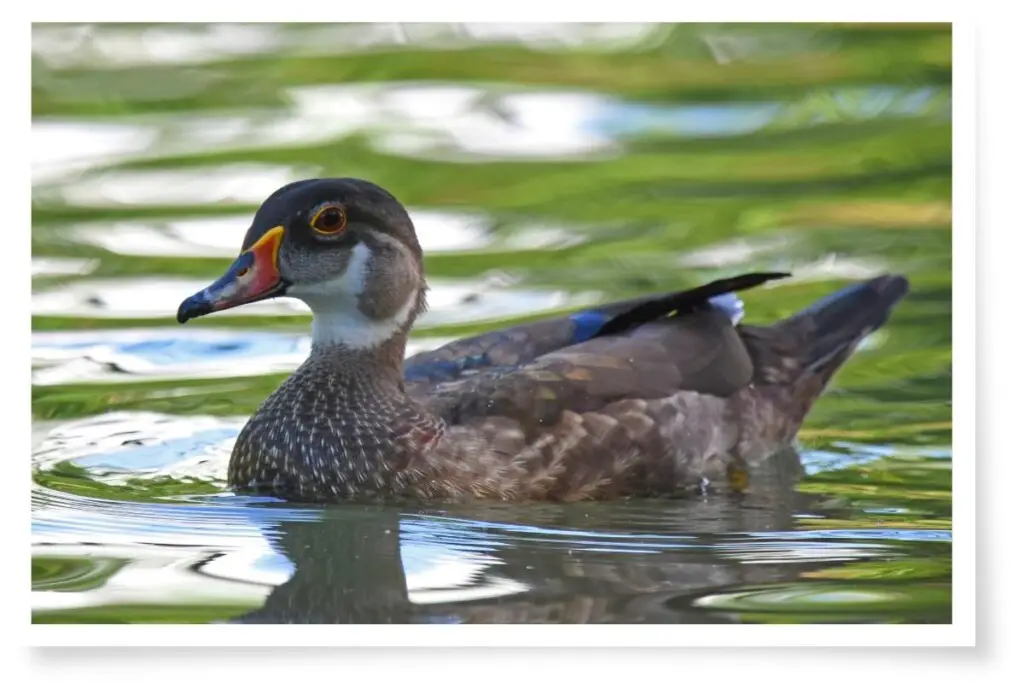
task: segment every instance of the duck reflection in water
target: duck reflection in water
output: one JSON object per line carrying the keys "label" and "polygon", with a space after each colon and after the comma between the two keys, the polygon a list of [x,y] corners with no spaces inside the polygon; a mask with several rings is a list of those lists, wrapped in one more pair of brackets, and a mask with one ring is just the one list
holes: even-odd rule
{"label": "duck reflection in water", "polygon": [[[481,505],[412,511],[389,505],[329,505],[317,521],[283,521],[266,530],[269,541],[295,566],[291,578],[271,590],[263,606],[234,620],[239,623],[711,623],[734,621],[732,614],[696,607],[693,600],[728,587],[789,581],[821,561],[744,563],[742,548],[752,542],[748,533],[794,529],[794,515],[809,511],[815,499],[792,489],[802,472],[797,452],[786,448],[752,471],[748,489],[743,493],[661,500],[551,505]],[[417,570],[429,559],[429,570]]]}

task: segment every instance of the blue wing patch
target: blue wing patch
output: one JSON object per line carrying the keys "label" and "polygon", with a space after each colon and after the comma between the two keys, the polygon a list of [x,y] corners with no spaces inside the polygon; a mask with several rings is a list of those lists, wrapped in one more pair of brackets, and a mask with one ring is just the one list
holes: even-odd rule
{"label": "blue wing patch", "polygon": [[486,353],[464,357],[454,360],[440,360],[430,361],[405,368],[404,376],[407,381],[419,381],[426,380],[435,382],[453,379],[464,372],[490,366],[491,362]]}
{"label": "blue wing patch", "polygon": [[741,298],[735,292],[730,292],[709,298],[708,303],[726,314],[731,320],[733,325],[737,325],[742,319],[744,315],[744,304]]}
{"label": "blue wing patch", "polygon": [[583,311],[572,315],[570,317],[574,326],[570,344],[577,344],[588,340],[594,337],[605,323],[612,317],[599,311]]}

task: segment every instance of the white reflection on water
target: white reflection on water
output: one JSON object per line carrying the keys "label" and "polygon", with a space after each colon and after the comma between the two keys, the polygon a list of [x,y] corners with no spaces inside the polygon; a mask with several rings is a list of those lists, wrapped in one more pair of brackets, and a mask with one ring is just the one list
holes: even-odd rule
{"label": "white reflection on water", "polygon": [[774,253],[778,254],[782,249],[791,243],[783,237],[775,237],[768,239],[749,238],[713,244],[682,252],[678,258],[678,265],[689,268],[718,268],[749,263],[756,258],[760,259]]}
{"label": "white reflection on water", "polygon": [[559,50],[581,48],[614,51],[635,48],[642,43],[649,43],[666,32],[665,24],[637,23],[381,23],[283,25],[267,24],[223,24],[139,27],[111,25],[33,25],[32,54],[51,68],[116,67],[199,64],[238,57],[266,54],[343,54],[403,47],[453,50],[492,44],[515,44],[542,50]]}
{"label": "white reflection on water", "polygon": [[[618,153],[620,137],[659,130],[681,136],[724,135],[752,132],[768,124],[779,112],[778,104],[664,105],[626,103],[615,97],[585,91],[529,90],[508,86],[412,82],[308,86],[288,89],[282,94],[288,103],[282,110],[130,117],[121,123],[88,124],[42,120],[33,123],[33,183],[67,181],[60,195],[68,203],[81,206],[198,204],[232,202],[257,203],[277,187],[295,178],[296,169],[245,165],[196,169],[151,170],[139,169],[76,179],[74,175],[105,165],[146,158],[322,144],[354,134],[365,135],[374,149],[385,154],[454,162],[489,160],[552,160],[578,158],[602,158]],[[240,176],[235,188],[223,188],[230,176]],[[238,187],[254,188],[240,193]]]}
{"label": "white reflection on water", "polygon": [[[156,545],[151,534],[134,538],[113,526],[109,534],[86,533],[80,528],[71,542],[58,540],[53,534],[36,534],[33,557],[81,559],[83,537],[90,541],[89,561],[95,563],[128,561],[99,585],[84,591],[33,589],[31,600],[33,611],[61,610],[108,605],[238,605],[244,609],[260,608],[274,587],[291,579],[295,568],[287,556],[275,550],[257,526],[250,527],[247,534],[208,535],[197,529],[173,540],[176,544]],[[529,591],[529,585],[505,577],[485,575],[487,569],[501,562],[485,554],[449,548],[440,543],[402,542],[401,557],[408,599],[412,604],[434,604],[489,599]],[[71,510],[39,510],[39,520],[74,516]]]}
{"label": "white reflection on water", "polygon": [[224,480],[232,442],[246,421],[245,417],[177,416],[151,412],[112,411],[101,415],[63,422],[45,429],[33,451],[33,469],[46,470],[61,462],[71,462],[90,469],[94,478],[105,483],[118,483],[125,477],[182,477],[206,480]]}
{"label": "white reflection on water", "polygon": [[[191,605],[206,604],[227,605],[238,604],[253,608],[261,605],[276,583],[277,575],[265,573],[247,564],[243,580],[192,571],[191,567],[207,558],[212,550],[199,546],[163,546],[135,543],[106,543],[95,541],[88,554],[90,562],[130,560],[99,585],[86,590],[33,590],[31,596],[32,611],[40,612],[112,605]],[[57,544],[33,547],[33,557],[78,559],[82,557],[82,547],[72,542],[64,545]],[[254,548],[235,550],[226,554],[227,562],[237,564],[252,563],[252,557],[261,557],[267,547],[265,540],[253,539]]]}
{"label": "white reflection on water", "polygon": [[[420,83],[337,85],[296,88],[286,92],[292,102],[283,113],[211,116],[140,117],[136,125],[110,125],[98,139],[89,125],[35,122],[32,145],[46,151],[34,167],[35,183],[62,181],[60,186],[44,186],[36,190],[37,198],[84,207],[210,205],[256,205],[285,183],[325,174],[322,169],[246,163],[190,168],[96,170],[99,166],[141,158],[321,143],[356,133],[366,134],[374,148],[383,153],[451,161],[558,159],[615,153],[615,137],[593,124],[616,100],[595,94],[557,91],[519,92],[463,85]],[[92,168],[92,174],[77,175]]]}
{"label": "white reflection on water", "polygon": [[179,379],[248,376],[291,371],[305,359],[311,345],[307,335],[200,329],[155,328],[157,329],[35,333],[32,342],[33,384],[50,385],[89,381],[123,382],[136,380]]}
{"label": "white reflection on water", "polygon": [[233,164],[201,169],[174,169],[118,171],[99,172],[63,183],[53,190],[66,204],[87,207],[204,205],[251,205],[260,203],[281,186],[317,174],[291,167],[254,164]]}
{"label": "white reflection on water", "polygon": [[31,129],[31,168],[32,184],[54,182],[97,166],[136,158],[148,150],[158,137],[159,132],[155,128],[121,123],[93,122],[89,123],[53,120],[35,120]]}
{"label": "white reflection on water", "polygon": [[353,128],[367,127],[375,148],[386,153],[451,161],[478,161],[482,159],[516,159],[584,157],[616,151],[613,138],[587,125],[612,98],[586,92],[548,91],[521,91],[450,84],[410,83],[406,84],[337,85],[296,88],[290,91],[298,116],[307,120],[330,119],[337,127],[347,120]]}
{"label": "white reflection on water", "polygon": [[221,24],[186,26],[158,26],[142,28],[107,24],[51,25],[33,25],[32,40],[33,56],[40,59],[50,68],[140,66],[144,65],[200,63],[222,58],[274,52],[281,47],[280,27],[270,24]]}
{"label": "white reflection on water", "polygon": [[[937,97],[933,88],[837,89],[827,97],[828,108],[818,103],[751,102],[662,104],[626,102],[616,97],[583,90],[527,89],[520,86],[422,81],[318,85],[283,89],[284,108],[216,113],[131,116],[116,124],[42,120],[33,122],[33,183],[72,181],[74,175],[100,166],[140,159],[322,144],[359,134],[379,153],[442,161],[597,159],[619,154],[623,139],[655,132],[680,137],[727,136],[753,133],[775,123],[791,127],[829,120],[834,108],[842,108],[843,120],[915,115]],[[178,196],[162,187],[164,179],[179,184],[203,184],[209,173],[254,173],[253,169],[214,169],[143,170],[76,181],[65,201],[84,206],[116,204],[200,204],[207,194]],[[277,187],[256,191],[256,202]],[[124,199],[136,189],[141,197]],[[155,192],[166,196],[146,199]]]}
{"label": "white reflection on water", "polygon": [[680,265],[687,268],[758,267],[775,262],[772,268],[790,273],[790,277],[763,285],[768,288],[804,282],[867,279],[891,272],[891,265],[878,258],[848,256],[833,252],[811,260],[798,260],[793,253],[799,253],[799,239],[781,235],[769,239],[736,240],[708,245],[681,253],[677,260]]}
{"label": "white reflection on water", "polygon": [[837,279],[858,280],[864,280],[880,276],[893,270],[881,259],[848,257],[833,253],[829,253],[819,259],[806,263],[798,264],[791,268],[792,276],[787,282],[800,283],[819,281],[833,281]]}
{"label": "white reflection on water", "polygon": [[84,259],[33,257],[31,263],[31,277],[65,275],[86,275],[92,272],[100,263],[94,259]]}
{"label": "white reflection on water", "polygon": [[522,582],[498,576],[488,576],[484,573],[490,567],[498,566],[503,563],[495,557],[482,552],[470,551],[447,547],[442,543],[403,540],[400,546],[401,562],[405,573],[409,601],[415,604],[438,604],[495,598],[530,591],[530,586]]}
{"label": "white reflection on water", "polygon": [[[511,86],[458,84],[427,81],[306,86],[286,89],[281,94],[287,105],[282,109],[235,113],[138,117],[139,122],[158,127],[162,134],[147,155],[196,155],[211,151],[248,150],[321,144],[356,134],[365,135],[374,149],[387,154],[454,161],[489,159],[499,160],[580,158],[615,153],[617,128],[607,124],[615,119],[621,105],[617,98],[590,92],[552,89],[532,90]],[[669,116],[677,109],[636,105],[632,109],[666,110]]]}

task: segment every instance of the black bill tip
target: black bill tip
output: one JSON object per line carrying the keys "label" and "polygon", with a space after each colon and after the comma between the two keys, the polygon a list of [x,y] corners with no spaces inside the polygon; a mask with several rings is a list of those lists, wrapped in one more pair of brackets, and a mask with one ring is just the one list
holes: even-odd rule
{"label": "black bill tip", "polygon": [[199,317],[212,312],[213,308],[204,292],[200,292],[184,300],[180,305],[177,311],[176,317],[178,324],[184,324],[190,319]]}

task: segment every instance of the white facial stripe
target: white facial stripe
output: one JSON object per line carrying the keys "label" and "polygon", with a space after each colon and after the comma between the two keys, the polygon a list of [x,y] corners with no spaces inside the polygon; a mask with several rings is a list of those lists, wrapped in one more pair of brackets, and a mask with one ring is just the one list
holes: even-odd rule
{"label": "white facial stripe", "polygon": [[408,321],[417,302],[418,293],[414,291],[394,316],[381,320],[373,320],[365,316],[358,308],[358,302],[365,285],[367,269],[373,252],[364,244],[359,242],[353,250],[345,273],[337,278],[312,285],[296,284],[289,288],[288,295],[301,300],[308,305],[313,313],[312,340],[315,346],[328,346],[343,345],[355,349],[374,347],[394,336]]}

